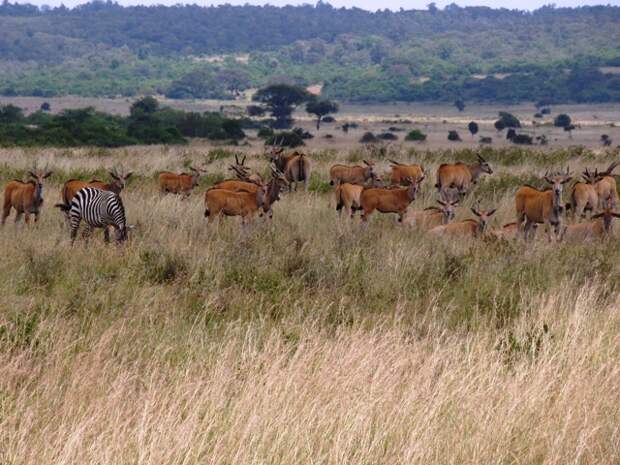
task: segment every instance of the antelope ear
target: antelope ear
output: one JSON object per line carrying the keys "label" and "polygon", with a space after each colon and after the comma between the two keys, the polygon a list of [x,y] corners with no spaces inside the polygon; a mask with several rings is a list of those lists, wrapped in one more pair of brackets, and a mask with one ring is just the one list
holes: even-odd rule
{"label": "antelope ear", "polygon": [[34,177],[32,178],[37,178],[36,174],[31,171],[28,171],[29,176]]}
{"label": "antelope ear", "polygon": [[417,181],[418,184],[422,182],[425,178],[425,175],[422,175]]}
{"label": "antelope ear", "polygon": [[612,213],[612,216],[618,218],[620,218],[620,213]]}
{"label": "antelope ear", "polygon": [[458,199],[450,203],[453,206],[457,206],[459,204],[459,200]]}
{"label": "antelope ear", "polygon": [[493,209],[489,211],[485,214],[488,216],[492,216],[495,213],[497,209]]}
{"label": "antelope ear", "polygon": [[125,180],[129,179],[132,176],[133,172],[130,172],[125,175]]}
{"label": "antelope ear", "polygon": [[43,177],[45,179],[52,175],[53,173],[53,171],[50,171],[46,173]]}
{"label": "antelope ear", "polygon": [[562,183],[563,184],[567,183],[572,180],[573,177],[571,176],[569,176],[563,180]]}
{"label": "antelope ear", "polygon": [[437,200],[437,203],[443,206],[447,206],[447,203],[441,200]]}
{"label": "antelope ear", "polygon": [[481,216],[479,212],[474,208],[471,208],[472,213],[477,216],[479,217]]}
{"label": "antelope ear", "polygon": [[114,173],[110,171],[109,173],[112,178],[116,180],[119,180],[119,177]]}
{"label": "antelope ear", "polygon": [[[599,214],[592,215],[592,217],[590,218],[595,219],[600,218],[604,216],[604,213],[597,213]],[[614,215],[615,217],[615,214]]]}

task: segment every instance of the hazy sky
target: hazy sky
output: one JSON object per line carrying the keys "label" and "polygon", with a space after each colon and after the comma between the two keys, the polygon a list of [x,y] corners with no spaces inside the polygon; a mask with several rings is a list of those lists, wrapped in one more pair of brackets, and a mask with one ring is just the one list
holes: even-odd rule
{"label": "hazy sky", "polygon": [[[522,0],[518,2],[507,0],[460,0],[454,2],[461,6],[488,6],[496,8],[501,7],[513,9],[535,9],[546,4],[553,3],[557,6],[568,6],[572,7],[586,5],[606,4],[620,6],[620,0],[601,1],[577,0],[556,0],[555,2],[547,0]],[[355,6],[369,10],[374,10],[387,8],[395,10],[400,8],[411,9],[423,9],[432,0],[330,0],[329,3],[336,7],[348,7]],[[144,4],[148,5],[159,4],[170,5],[180,3],[195,3],[203,6],[227,3],[235,5],[241,5],[247,3],[261,5],[267,3],[279,6],[290,4],[315,3],[315,1],[291,0],[270,0],[269,2],[252,0],[210,0],[206,1],[194,0],[187,2],[175,0],[119,0],[120,4],[127,5]],[[21,3],[30,3],[40,5],[45,4],[56,6],[62,3],[69,7],[84,3],[84,0],[17,0]],[[453,2],[452,0],[446,1],[437,0],[436,3],[440,8]]]}

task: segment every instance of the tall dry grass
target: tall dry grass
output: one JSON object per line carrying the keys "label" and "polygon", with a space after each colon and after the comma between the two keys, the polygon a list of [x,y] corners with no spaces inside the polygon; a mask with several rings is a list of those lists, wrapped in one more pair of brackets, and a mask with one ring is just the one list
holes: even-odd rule
{"label": "tall dry grass", "polygon": [[[330,162],[358,157],[355,153],[319,153],[313,193],[288,195],[275,207],[274,222],[258,222],[245,234],[233,218],[221,227],[206,228],[200,192],[188,202],[157,195],[153,177],[158,169],[176,169],[204,155],[200,148],[138,148],[127,152],[3,151],[2,178],[19,175],[35,157],[57,170],[46,192],[46,204],[40,224],[28,229],[7,224],[0,233],[0,463],[13,465],[49,463],[187,464],[304,463],[409,463],[612,464],[620,461],[620,250],[616,239],[602,244],[568,245],[493,243],[476,241],[438,242],[395,224],[392,218],[375,218],[367,229],[336,217],[331,194],[320,192]],[[127,247],[103,246],[99,233],[88,247],[81,243],[70,249],[61,214],[52,210],[63,177],[75,174],[87,177],[120,162],[138,173],[124,196],[128,217],[137,227]],[[497,224],[511,220],[513,187],[546,167],[607,165],[610,157],[596,159],[587,154],[493,153],[497,174],[483,180],[466,206],[478,197],[483,205],[499,205]],[[431,169],[442,161],[468,154],[415,154]],[[435,201],[429,182],[416,205],[421,208]],[[223,176],[227,160],[222,158],[210,166],[212,176]],[[459,217],[470,216],[463,207]]]}

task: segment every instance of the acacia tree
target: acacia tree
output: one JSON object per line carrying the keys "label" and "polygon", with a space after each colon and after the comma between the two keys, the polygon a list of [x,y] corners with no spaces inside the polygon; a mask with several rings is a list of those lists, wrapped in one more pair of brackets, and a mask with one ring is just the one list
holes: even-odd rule
{"label": "acacia tree", "polygon": [[473,121],[471,121],[468,125],[469,132],[471,133],[472,137],[476,135],[478,132],[479,131],[479,127],[477,123]]}
{"label": "acacia tree", "polygon": [[296,107],[306,102],[312,101],[314,97],[309,92],[302,88],[297,86],[285,84],[274,84],[261,89],[255,93],[252,100],[263,103],[271,114],[276,120],[274,126],[279,128],[288,127],[292,124],[292,114]]}
{"label": "acacia tree", "polygon": [[316,124],[317,132],[320,128],[320,124],[323,118],[328,115],[333,113],[337,113],[339,110],[338,104],[329,100],[323,100],[321,101],[312,101],[307,103],[306,108],[306,112],[313,115],[317,116],[317,120]]}

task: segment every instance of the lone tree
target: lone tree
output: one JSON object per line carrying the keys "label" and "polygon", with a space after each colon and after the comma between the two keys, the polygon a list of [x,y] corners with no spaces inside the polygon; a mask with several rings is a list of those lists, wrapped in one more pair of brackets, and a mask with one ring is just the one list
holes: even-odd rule
{"label": "lone tree", "polygon": [[454,105],[458,110],[460,112],[464,111],[465,107],[465,104],[463,100],[461,99],[457,99],[456,101],[455,99]]}
{"label": "lone tree", "polygon": [[497,131],[502,131],[506,127],[504,123],[501,119],[499,119],[494,123],[494,127],[495,127]]}
{"label": "lone tree", "polygon": [[565,114],[560,114],[555,117],[554,122],[554,126],[557,127],[566,128],[570,126],[571,126],[571,119],[569,115]]}
{"label": "lone tree", "polygon": [[339,110],[338,104],[329,100],[322,100],[320,101],[311,101],[307,103],[306,108],[306,112],[313,115],[317,116],[316,127],[318,132],[320,128],[320,124],[324,116],[334,113],[337,113]]}
{"label": "lone tree", "polygon": [[607,147],[612,145],[612,139],[606,134],[602,134],[600,138],[602,144]]}
{"label": "lone tree", "polygon": [[469,132],[471,133],[472,137],[476,135],[478,132],[479,131],[479,127],[477,123],[473,121],[471,121],[468,125]]}
{"label": "lone tree", "polygon": [[274,84],[261,89],[255,93],[252,100],[263,103],[271,114],[276,120],[274,126],[279,128],[286,127],[290,127],[292,120],[292,114],[296,107],[306,102],[312,101],[314,97],[304,89],[297,86],[285,84]]}
{"label": "lone tree", "polygon": [[43,102],[40,107],[40,110],[46,112],[47,112],[51,111],[51,107],[49,103],[47,102]]}
{"label": "lone tree", "polygon": [[511,128],[520,128],[521,126],[519,119],[511,113],[505,112],[501,111],[503,112],[499,112],[499,120],[497,121],[501,121],[504,125],[504,127]]}
{"label": "lone tree", "polygon": [[136,101],[131,105],[130,109],[130,113],[132,117],[137,117],[141,116],[145,114],[149,115],[155,113],[159,108],[159,102],[155,98],[150,96],[146,96]]}

